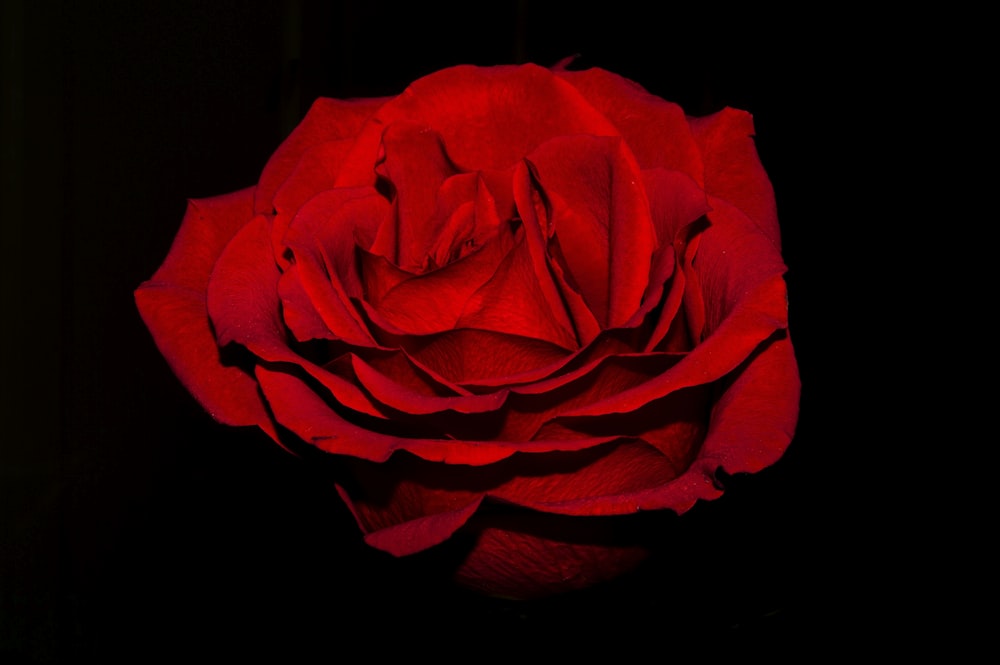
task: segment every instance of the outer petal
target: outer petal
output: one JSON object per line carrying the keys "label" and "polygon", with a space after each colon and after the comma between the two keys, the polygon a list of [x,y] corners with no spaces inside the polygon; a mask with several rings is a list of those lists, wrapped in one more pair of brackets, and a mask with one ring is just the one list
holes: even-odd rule
{"label": "outer petal", "polygon": [[776,462],[787,448],[793,436],[798,414],[800,383],[793,350],[785,331],[780,331],[763,345],[736,371],[722,382],[723,392],[713,405],[707,434],[697,456],[683,473],[669,482],[639,492],[590,497],[582,500],[533,506],[547,511],[569,514],[626,514],[642,510],[669,509],[682,514],[698,501],[716,498],[723,493],[718,484],[717,471],[721,468],[730,473],[756,472]]}
{"label": "outer petal", "polygon": [[713,210],[708,216],[713,222],[701,236],[692,272],[698,283],[699,305],[705,308],[704,330],[692,351],[678,364],[663,374],[638,387],[620,393],[588,408],[588,413],[570,414],[583,416],[632,411],[675,390],[711,382],[721,378],[741,364],[754,350],[774,333],[787,327],[787,292],[783,277],[785,267],[773,245],[747,217],[721,200],[710,199]]}
{"label": "outer petal", "polygon": [[[263,214],[273,213],[275,194],[295,168],[301,158],[313,147],[332,141],[355,136],[369,117],[385,103],[385,98],[342,100],[319,98],[313,104],[306,116],[271,157],[264,169],[255,193],[254,211]],[[340,171],[335,167],[331,166],[331,170]]]}
{"label": "outer petal", "polygon": [[239,368],[223,365],[210,324],[206,304],[206,290],[209,277],[217,259],[229,241],[252,217],[253,188],[227,195],[190,201],[181,227],[163,264],[150,279],[139,286],[135,293],[137,306],[158,347],[179,379],[216,420],[230,425],[257,425],[277,440],[277,435],[259,394],[255,379]]}
{"label": "outer petal", "polygon": [[748,112],[727,108],[712,115],[691,120],[691,126],[702,153],[705,166],[705,189],[710,195],[726,201],[745,213],[780,251],[780,234],[773,191],[770,181],[760,162],[753,140],[754,129],[752,116]]}
{"label": "outer petal", "polygon": [[278,290],[279,271],[271,253],[270,237],[266,218],[258,214],[252,222],[238,232],[217,262],[207,292],[208,311],[220,346],[235,343],[244,347],[261,360],[270,363],[285,363],[298,366],[333,394],[341,404],[359,413],[384,419],[382,411],[360,388],[301,356],[290,348],[285,325],[282,318]]}
{"label": "outer petal", "polygon": [[615,436],[590,437],[583,436],[572,439],[525,441],[509,441],[469,440],[458,442],[454,440],[412,436],[412,431],[405,432],[406,436],[395,433],[386,433],[358,425],[346,419],[323,400],[314,387],[289,371],[257,365],[256,376],[278,421],[304,441],[330,453],[381,463],[386,462],[396,451],[406,451],[423,460],[446,465],[461,465],[478,466],[489,465],[524,451],[543,453],[557,451],[576,451],[605,444],[620,438]]}
{"label": "outer petal", "polygon": [[801,384],[792,344],[786,333],[777,333],[771,341],[760,349],[736,372],[724,382],[724,391],[717,397],[714,405],[708,434],[700,458],[706,465],[717,464],[730,473],[759,471],[775,463],[782,455],[792,439],[798,419]]}
{"label": "outer petal", "polygon": [[[634,568],[646,558],[649,552],[635,532],[640,531],[635,523],[623,524],[621,518],[583,518],[524,511],[512,511],[504,514],[477,515],[465,531],[475,536],[475,546],[467,553],[455,575],[460,584],[493,596],[522,599],[539,598],[583,588],[612,579]],[[649,528],[641,530],[640,536],[648,536]]]}
{"label": "outer petal", "polygon": [[284,243],[286,230],[299,210],[309,199],[331,188],[344,160],[350,152],[353,141],[349,139],[344,139],[320,144],[308,150],[303,154],[293,170],[275,193],[273,204],[275,215],[272,221],[272,235],[275,256],[282,268],[287,266]]}
{"label": "outer petal", "polygon": [[[343,487],[338,486],[338,491],[365,533],[365,541],[373,547],[397,556],[403,556],[419,552],[441,543],[448,539],[471,518],[480,506],[484,497],[480,495],[453,509],[429,514],[423,514],[407,520],[401,520],[385,513],[367,510],[365,505],[354,502]],[[390,505],[397,507],[408,505],[405,501],[397,500]],[[375,526],[385,522],[385,527]]]}

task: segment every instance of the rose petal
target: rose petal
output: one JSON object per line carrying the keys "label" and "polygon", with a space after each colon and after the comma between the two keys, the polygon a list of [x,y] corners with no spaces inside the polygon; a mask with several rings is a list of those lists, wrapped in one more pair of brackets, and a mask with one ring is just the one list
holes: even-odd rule
{"label": "rose petal", "polygon": [[[430,252],[431,268],[443,267],[475,251],[496,236],[503,221],[511,220],[513,211],[512,193],[500,191],[501,203],[496,199],[482,173],[464,173],[453,176],[443,183],[439,192],[436,216],[444,221],[438,238],[434,241]],[[505,185],[507,190],[511,189],[508,175]],[[506,205],[501,202],[510,199]],[[503,209],[503,218],[499,215]]]}
{"label": "rose petal", "polygon": [[[698,248],[699,237],[705,226],[703,216],[710,209],[706,195],[689,177],[675,171],[654,169],[643,173],[653,218],[657,224],[657,235],[673,252],[660,251],[656,257],[650,282],[653,287],[646,295],[646,305],[636,314],[644,316],[649,306],[659,301],[661,290],[655,286],[661,283],[659,275],[668,273],[672,278],[660,315],[646,343],[646,352],[655,348],[670,334],[671,345],[665,346],[660,350],[687,350],[691,345],[677,342],[691,338],[700,338],[704,317],[698,281],[691,267]],[[680,311],[682,299],[687,303],[684,312]],[[672,270],[670,264],[671,259],[674,264]]]}
{"label": "rose petal", "polygon": [[256,369],[256,377],[277,421],[304,441],[330,453],[381,463],[385,462],[397,451],[406,451],[423,460],[448,465],[482,466],[492,464],[520,452],[578,451],[613,441],[619,437],[580,437],[573,439],[522,441],[467,440],[458,445],[452,439],[400,436],[357,425],[341,416],[303,379],[281,370],[258,365]]}
{"label": "rose petal", "polygon": [[204,295],[179,287],[146,282],[135,291],[135,299],[141,315],[159,350],[181,382],[214,419],[222,423],[237,426],[257,425],[280,444],[277,433],[260,396],[256,381],[241,368],[223,364],[208,321]]}
{"label": "rose petal", "polygon": [[[720,468],[730,473],[756,472],[776,462],[787,448],[793,436],[798,414],[800,383],[792,347],[785,332],[779,331],[725,381],[726,390],[713,406],[707,434],[697,456],[684,473],[665,484],[635,493],[604,497],[599,502],[601,514],[626,514],[637,511],[670,509],[680,514],[691,508],[697,501],[714,499],[723,494],[716,477]],[[534,506],[538,509],[567,514],[598,514],[593,501],[585,500]]]}
{"label": "rose petal", "polygon": [[676,258],[683,255],[683,249],[690,237],[690,226],[706,214],[710,209],[706,194],[691,178],[680,172],[655,169],[642,172],[643,181],[650,208],[650,214],[654,224],[661,249],[656,253],[649,284],[654,289],[646,295],[647,299],[658,300],[659,296],[650,294],[658,292],[658,287],[666,282],[660,275],[671,276]]}
{"label": "rose petal", "polygon": [[424,127],[408,122],[398,122],[388,126],[382,137],[382,150],[384,158],[375,171],[392,185],[394,214],[379,230],[371,251],[387,258],[394,264],[407,271],[419,272],[425,269],[427,257],[440,234],[440,226],[443,220],[435,219],[439,190],[444,182],[458,171],[450,161],[438,134]]}
{"label": "rose petal", "polygon": [[355,385],[327,371],[291,350],[280,314],[280,304],[277,287],[279,272],[271,254],[270,237],[267,219],[260,215],[238,232],[216,263],[207,292],[207,307],[220,347],[234,342],[244,347],[263,361],[274,363],[289,363],[300,367],[334,394],[339,403],[359,413],[380,418],[385,417],[377,406]]}
{"label": "rose petal", "polygon": [[705,168],[705,189],[712,196],[726,201],[748,215],[780,252],[781,245],[775,201],[771,183],[761,163],[753,140],[754,128],[752,116],[748,112],[727,108],[712,115],[691,120],[692,132],[702,151]]}
{"label": "rose petal", "polygon": [[549,234],[558,245],[568,278],[585,300],[603,329],[625,324],[638,309],[647,286],[657,238],[638,165],[621,139],[589,136],[565,136],[552,139],[542,144],[527,157],[538,183],[551,205]]}
{"label": "rose petal", "polygon": [[284,241],[286,232],[294,217],[308,200],[331,188],[343,162],[349,153],[354,141],[349,139],[326,142],[309,149],[302,156],[291,173],[274,195],[274,208],[275,214],[272,224],[272,234],[275,256],[283,270],[287,264]]}
{"label": "rose petal", "polygon": [[592,516],[622,514],[621,505],[625,497],[663,486],[678,476],[672,461],[644,442],[617,442],[564,457],[562,463],[547,463],[539,456],[533,456],[527,461],[519,462],[524,468],[506,482],[488,492],[488,496],[516,505],[543,511]]}
{"label": "rose petal", "polygon": [[530,164],[521,160],[514,169],[514,199],[524,226],[535,282],[544,300],[543,305],[555,319],[559,326],[575,337],[576,346],[586,346],[602,331],[598,321],[579,293],[566,282],[560,264],[550,261],[549,244],[553,229],[549,216],[547,203],[543,198]]}
{"label": "rose petal", "polygon": [[219,349],[208,321],[205,290],[213,267],[228,242],[252,217],[253,188],[227,195],[190,201],[181,227],[164,262],[151,279],[141,284],[134,294],[138,309],[157,346],[178,378],[216,420],[231,425],[257,425],[277,441],[277,436],[273,423],[265,409],[254,380],[240,368],[227,366],[221,362]]}
{"label": "rose petal", "polygon": [[351,464],[353,478],[360,485],[359,492],[340,491],[365,532],[383,532],[376,545],[391,552],[396,548],[411,550],[407,545],[393,542],[391,528],[410,525],[404,532],[408,539],[414,536],[411,529],[428,516],[439,516],[452,527],[469,517],[485,496],[504,503],[553,513],[598,516],[624,513],[622,504],[631,500],[634,512],[634,498],[666,485],[678,475],[669,460],[649,445],[641,442],[616,441],[574,452],[547,452],[465,469],[430,463],[406,454],[398,455],[376,467],[366,461]]}
{"label": "rose petal", "polygon": [[216,261],[235,234],[253,218],[252,204],[254,193],[253,187],[228,194],[210,198],[189,200],[181,226],[163,263],[147,283],[151,284],[176,286],[204,293]]}
{"label": "rose petal", "polygon": [[[600,357],[564,373],[530,384],[511,388],[512,396],[505,411],[506,419],[503,428],[496,438],[506,439],[559,438],[542,426],[566,412],[586,413],[587,406],[642,384],[666,371],[678,362],[682,356],[671,354],[618,354]],[[624,429],[617,434],[626,434]]]}
{"label": "rose petal", "polygon": [[594,68],[581,71],[571,71],[557,67],[555,73],[573,85],[588,101],[597,110],[613,124],[631,150],[642,169],[663,168],[684,173],[702,184],[704,168],[699,148],[695,141],[683,110],[676,104],[650,94],[637,83],[602,69]]}
{"label": "rose petal", "polygon": [[[371,346],[375,343],[362,318],[351,302],[351,297],[361,296],[363,288],[358,272],[354,232],[358,227],[373,226],[389,213],[388,204],[370,188],[332,189],[314,197],[302,208],[288,228],[285,238],[285,243],[295,260],[296,270],[287,270],[281,277],[282,293],[293,293],[296,288],[301,287],[319,316],[335,336],[352,344]],[[299,280],[298,287],[283,284],[290,280]]]}
{"label": "rose petal", "polygon": [[549,302],[537,281],[535,263],[526,238],[522,233],[517,243],[507,254],[497,267],[495,274],[469,297],[454,327],[486,330],[546,341],[569,350],[576,348],[577,342],[571,330],[553,315],[548,306]]}
{"label": "rose petal", "polygon": [[396,381],[382,374],[359,357],[352,355],[352,365],[357,379],[373,397],[381,403],[406,414],[427,414],[451,411],[458,413],[479,413],[496,410],[502,406],[506,399],[508,391],[502,391],[481,395],[439,395],[426,390],[415,390]]}
{"label": "rose petal", "polygon": [[[411,519],[397,521],[383,511],[368,510],[366,505],[355,502],[343,487],[337,486],[338,492],[348,506],[365,535],[365,542],[371,546],[399,557],[419,552],[439,544],[447,540],[470,519],[479,507],[484,497],[480,496],[454,509],[428,514],[422,514]],[[399,500],[389,505],[398,507],[407,505],[406,500]],[[384,522],[386,526],[375,526]]]}
{"label": "rose petal", "polygon": [[[787,327],[787,292],[783,277],[785,267],[774,247],[754,223],[725,202],[710,198],[713,209],[709,214],[712,223],[699,237],[698,251],[690,277],[696,279],[705,321],[702,339],[682,361],[668,371],[640,386],[622,392],[587,408],[590,415],[632,411],[651,401],[676,390],[713,381],[733,370],[776,331]],[[567,415],[588,415],[582,412]]]}
{"label": "rose petal", "polygon": [[360,133],[355,148],[356,157],[348,162],[359,167],[344,168],[337,184],[352,185],[370,183],[369,175],[361,166],[376,156],[383,129],[395,122],[406,121],[431,127],[440,133],[452,162],[462,171],[473,171],[509,168],[547,139],[560,135],[583,134],[614,137],[618,132],[574,87],[545,68],[530,64],[521,66],[503,66],[484,68],[463,65],[442,70],[419,79],[400,95],[382,106]]}
{"label": "rose petal", "polygon": [[571,517],[524,510],[513,510],[508,513],[477,514],[466,529],[475,540],[475,545],[465,556],[455,573],[456,580],[464,586],[494,597],[521,599],[541,598],[584,588],[613,579],[633,569],[649,556],[649,550],[642,542],[629,535],[630,530],[620,519]]}
{"label": "rose petal", "polygon": [[769,342],[758,349],[739,370],[727,378],[724,392],[716,396],[709,430],[700,458],[708,466],[716,463],[730,473],[745,472],[754,473],[775,463],[781,456],[792,439],[797,421],[801,388],[793,347],[786,333],[778,332]]}
{"label": "rose petal", "polygon": [[[414,334],[426,334],[444,331],[461,325],[462,317],[477,293],[498,277],[510,260],[509,256],[518,243],[523,243],[523,233],[515,234],[508,223],[488,242],[479,249],[444,267],[400,281],[377,299],[368,299],[383,319],[399,330]],[[397,278],[395,273],[389,279]],[[382,275],[387,271],[383,266]],[[367,260],[365,266],[372,265]]]}
{"label": "rose petal", "polygon": [[274,196],[294,170],[299,161],[311,148],[328,142],[355,136],[375,111],[383,105],[387,98],[377,98],[344,100],[318,98],[300,123],[278,148],[269,160],[263,171],[255,193],[254,211],[261,214],[270,214],[274,212]]}
{"label": "rose petal", "polygon": [[458,329],[434,335],[400,338],[395,342],[422,365],[429,367],[450,381],[476,392],[491,391],[500,386],[532,381],[555,370],[572,356],[563,348],[538,339],[519,337],[486,330]]}
{"label": "rose petal", "polygon": [[297,340],[302,342],[316,339],[334,340],[340,337],[333,333],[318,311],[308,292],[304,289],[297,264],[292,263],[286,267],[278,282],[278,291],[280,299],[284,322]]}

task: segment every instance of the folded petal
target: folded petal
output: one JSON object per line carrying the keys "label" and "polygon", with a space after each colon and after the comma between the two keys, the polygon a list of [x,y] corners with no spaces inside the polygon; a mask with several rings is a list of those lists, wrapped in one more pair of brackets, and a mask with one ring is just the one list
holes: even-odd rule
{"label": "folded petal", "polygon": [[548,307],[548,302],[536,279],[535,263],[525,236],[521,234],[517,243],[501,261],[492,277],[476,290],[465,302],[460,316],[454,324],[454,328],[464,328],[486,330],[545,341],[571,351],[578,344],[572,332],[553,313]]}
{"label": "folded petal", "polygon": [[[510,256],[517,246],[523,243],[523,233],[517,233],[507,224],[477,250],[441,268],[401,280],[377,298],[368,300],[382,318],[396,328],[414,334],[430,334],[464,326],[463,317],[480,291],[493,281],[499,279],[498,274],[505,274],[505,266],[512,260]],[[385,275],[394,280],[400,274],[366,259],[365,266],[380,267],[379,281],[387,282]],[[513,288],[529,289],[530,285],[517,284]]]}
{"label": "folded petal", "polygon": [[234,342],[244,347],[264,362],[289,364],[299,367],[333,394],[340,404],[359,413],[378,418],[385,418],[379,408],[360,388],[303,357],[291,349],[281,312],[278,288],[279,271],[271,254],[270,237],[266,217],[260,215],[238,232],[217,261],[207,292],[207,307],[220,347]]}
{"label": "folded petal", "polygon": [[[504,413],[506,417],[503,428],[496,438],[507,439],[558,438],[563,436],[561,430],[548,429],[544,425],[560,418],[562,413],[586,414],[588,406],[645,383],[654,377],[660,376],[681,359],[679,354],[619,354],[599,357],[572,369],[530,384],[510,388],[513,394]],[[626,434],[629,430],[623,429],[616,434]],[[580,436],[580,431],[569,438]],[[610,433],[606,428],[601,435]]]}
{"label": "folded petal", "polygon": [[371,251],[384,256],[397,266],[409,271],[418,272],[426,267],[426,259],[440,234],[442,220],[435,219],[439,191],[446,180],[459,172],[450,161],[438,134],[422,126],[407,122],[397,122],[388,126],[382,137],[382,153],[384,157],[375,170],[392,188],[393,215],[380,228]]}
{"label": "folded petal", "polygon": [[[371,346],[375,344],[362,318],[352,303],[351,298],[361,296],[364,289],[359,271],[355,233],[358,228],[374,226],[389,214],[388,203],[372,190],[365,188],[329,190],[311,199],[299,212],[286,232],[284,241],[294,259],[294,269],[290,266],[280,278],[282,293],[292,294],[300,290],[335,337],[352,344]],[[294,286],[285,283],[293,280],[300,282]]]}
{"label": "folded petal", "polygon": [[[682,514],[698,501],[714,499],[722,494],[717,474],[721,468],[729,473],[756,472],[776,462],[787,448],[793,436],[798,414],[800,383],[793,350],[785,331],[779,331],[756,351],[747,361],[724,382],[722,397],[714,403],[705,438],[687,469],[669,482],[632,493],[604,497],[600,504],[605,514],[625,514],[637,511],[669,509]],[[546,511],[570,514],[594,514],[594,502],[585,499],[535,507]]]}
{"label": "folded petal", "polygon": [[352,366],[358,382],[379,402],[404,414],[419,415],[450,411],[458,413],[478,413],[494,411],[502,406],[506,399],[508,392],[504,390],[482,395],[465,394],[453,395],[443,395],[438,391],[429,390],[423,386],[415,389],[412,384],[408,385],[396,381],[394,377],[386,376],[357,356],[352,356]]}
{"label": "folded petal", "polygon": [[585,300],[602,328],[616,327],[627,322],[638,309],[647,286],[657,238],[639,167],[620,138],[584,136],[566,136],[552,139],[541,145],[527,157],[544,196],[550,203],[550,234],[560,250],[556,258],[563,261],[568,278]]}
{"label": "folded petal", "polygon": [[[785,267],[774,246],[755,224],[739,211],[722,201],[710,197],[712,209],[708,216],[712,223],[700,236],[697,251],[685,290],[697,289],[697,307],[705,310],[699,315],[695,308],[689,308],[687,316],[698,315],[704,318],[697,344],[676,366],[642,385],[622,392],[589,407],[589,414],[630,412],[649,402],[679,389],[711,382],[723,377],[742,363],[754,350],[774,333],[787,327],[787,291],[783,277]],[[685,293],[685,300],[694,299]],[[588,415],[582,412],[567,415]]]}
{"label": "folded petal", "polygon": [[387,462],[396,451],[406,451],[436,467],[477,467],[494,464],[519,452],[546,453],[557,451],[576,451],[605,444],[618,438],[613,436],[593,437],[586,436],[569,439],[521,441],[464,440],[459,446],[454,439],[405,436],[387,431],[381,431],[375,427],[392,428],[393,423],[373,422],[359,425],[346,418],[320,395],[310,383],[296,375],[293,366],[287,370],[257,365],[256,376],[276,421],[303,440],[326,452],[381,463]]}
{"label": "folded petal", "polygon": [[531,164],[525,160],[518,163],[514,169],[513,190],[516,207],[524,226],[527,245],[530,255],[532,271],[540,294],[544,301],[544,306],[567,335],[574,337],[577,346],[586,346],[602,331],[599,322],[576,288],[567,281],[560,262],[552,260],[550,249],[554,226],[551,220],[551,207],[537,183],[538,179]]}

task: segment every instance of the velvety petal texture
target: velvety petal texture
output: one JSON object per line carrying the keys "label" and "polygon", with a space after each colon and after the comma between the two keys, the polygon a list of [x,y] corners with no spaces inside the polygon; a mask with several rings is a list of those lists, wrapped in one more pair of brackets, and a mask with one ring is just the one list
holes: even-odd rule
{"label": "velvety petal texture", "polygon": [[771,185],[755,150],[751,114],[731,108],[699,119],[610,71],[574,71],[565,62],[550,70],[536,65],[450,68],[424,77],[393,98],[318,101],[266,164],[254,188],[191,203],[163,265],[134,292],[139,312],[169,365],[196,399],[221,423],[257,426],[289,451],[329,455],[341,463],[332,479],[370,546],[403,557],[457,538],[468,544],[453,579],[473,589],[506,597],[537,597],[599,583],[628,570],[649,553],[634,529],[638,512],[670,510],[679,513],[721,494],[716,473],[756,472],[780,460],[796,429],[800,384],[788,327],[788,305],[776,206]]}

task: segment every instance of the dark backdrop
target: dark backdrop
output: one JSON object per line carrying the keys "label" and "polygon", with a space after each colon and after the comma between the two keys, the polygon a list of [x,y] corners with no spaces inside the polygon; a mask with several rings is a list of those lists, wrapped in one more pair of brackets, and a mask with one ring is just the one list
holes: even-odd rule
{"label": "dark backdrop", "polygon": [[[840,527],[851,485],[851,447],[845,452],[845,397],[830,384],[839,360],[831,343],[845,324],[829,317],[844,296],[827,273],[836,205],[826,191],[830,157],[840,149],[829,130],[833,101],[851,96],[851,81],[823,46],[814,20],[751,9],[694,12],[676,3],[446,2],[404,3],[214,0],[47,2],[4,3],[0,293],[3,297],[2,360],[0,657],[38,663],[118,656],[257,655],[290,651],[339,658],[413,656],[477,658],[501,652],[589,653],[602,647],[663,657],[689,644],[713,651],[724,643],[790,651],[807,635],[827,646],[858,634],[854,602],[843,610],[848,567],[858,540]],[[357,528],[326,479],[255,431],[220,427],[205,414],[169,371],[134,309],[132,290],[161,264],[184,212],[186,200],[229,192],[253,184],[267,158],[315,98],[395,94],[419,76],[453,64],[554,63],[569,54],[637,81],[697,116],[731,105],[754,113],[760,154],[776,190],[789,275],[791,326],[804,384],[799,432],[784,459],[759,475],[733,478],[725,496],[664,525],[667,549],[634,573],[604,586],[547,600],[518,603],[477,597],[439,582],[433,556],[396,561],[364,546]]]}

